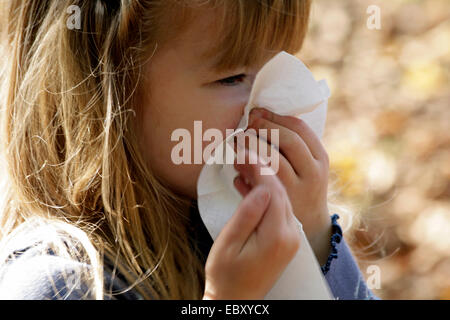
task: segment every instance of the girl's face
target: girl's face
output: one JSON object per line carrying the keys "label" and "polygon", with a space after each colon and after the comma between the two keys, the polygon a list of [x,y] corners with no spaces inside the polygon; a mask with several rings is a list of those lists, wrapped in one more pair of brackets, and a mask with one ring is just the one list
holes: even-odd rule
{"label": "girl's face", "polygon": [[[219,129],[225,138],[225,129],[233,129],[237,127],[248,99],[255,75],[262,65],[238,70],[229,70],[220,74],[214,71],[212,67],[214,61],[207,61],[202,58],[203,53],[210,49],[217,40],[217,35],[214,30],[214,15],[211,10],[197,9],[192,23],[175,38],[171,39],[163,46],[158,48],[144,69],[145,76],[141,109],[142,132],[140,132],[142,151],[148,164],[158,176],[168,184],[170,188],[177,192],[192,198],[196,198],[196,184],[202,165],[194,163],[194,152],[193,148],[194,132],[194,121],[202,120],[202,133],[211,128]],[[171,140],[172,131],[181,128],[187,129],[191,134],[192,141],[191,146],[192,164],[184,164],[176,165],[171,158],[172,148],[180,142]],[[211,143],[203,142],[203,148]],[[272,56],[268,56],[266,61]]]}

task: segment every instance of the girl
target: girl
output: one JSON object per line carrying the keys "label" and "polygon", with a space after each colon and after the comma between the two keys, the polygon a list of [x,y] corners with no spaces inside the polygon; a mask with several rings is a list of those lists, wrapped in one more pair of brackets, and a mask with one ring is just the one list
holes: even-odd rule
{"label": "girl", "polygon": [[[236,128],[251,89],[248,84],[266,61],[282,50],[294,54],[299,51],[306,32],[310,7],[310,0],[209,0],[103,0],[81,1],[70,0],[22,1],[2,1],[4,68],[2,72],[2,147],[4,162],[2,210],[0,214],[0,296],[14,299],[79,299],[84,298],[111,299],[263,299],[300,245],[294,215],[301,221],[319,262],[325,265],[326,278],[336,298],[372,298],[344,241],[339,242],[339,227],[331,224],[327,202],[328,157],[322,145],[305,123],[295,118],[283,117],[259,109],[251,115],[252,128],[278,129],[280,133],[280,169],[275,177],[257,175],[263,163],[235,165],[240,174],[234,185],[245,198],[214,244],[200,219],[196,205],[196,183],[202,164],[176,165],[169,158],[175,142],[170,141],[171,133],[178,128],[193,130],[194,120],[201,120],[204,128]],[[332,261],[336,249],[340,257]]]}

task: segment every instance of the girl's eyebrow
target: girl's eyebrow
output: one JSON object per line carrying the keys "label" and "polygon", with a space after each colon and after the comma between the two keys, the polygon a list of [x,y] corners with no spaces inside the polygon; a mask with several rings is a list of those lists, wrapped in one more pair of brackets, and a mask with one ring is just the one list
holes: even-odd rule
{"label": "girl's eyebrow", "polygon": [[243,70],[245,70],[247,66],[244,65],[244,63],[235,65],[228,67],[224,65],[223,56],[224,58],[224,49],[218,49],[217,44],[215,45],[204,46],[203,48],[199,49],[194,59],[194,68],[203,73],[213,76],[228,75],[235,72],[244,73]]}
{"label": "girl's eyebrow", "polygon": [[220,60],[219,62],[218,56],[204,55],[203,56],[199,55],[198,59],[198,65],[202,66],[198,69],[208,74],[218,76],[223,75],[225,76],[231,73],[245,73],[244,71],[246,67],[244,65],[240,65],[229,68],[219,68]]}
{"label": "girl's eyebrow", "polygon": [[200,55],[195,59],[195,63],[193,65],[193,70],[200,73],[204,74],[207,76],[218,76],[222,74],[228,73],[232,70],[219,70],[217,67],[217,59],[214,57],[204,58],[206,57]]}
{"label": "girl's eyebrow", "polygon": [[217,61],[217,56],[210,55],[210,51],[207,51],[202,54],[198,55],[195,62],[205,70],[211,71],[213,72],[217,72],[217,66],[219,61]]}
{"label": "girl's eyebrow", "polygon": [[196,57],[196,62],[200,65],[208,72],[216,74],[221,74],[235,70],[240,68],[244,66],[238,66],[231,68],[219,68],[222,63],[223,66],[223,61],[221,61],[224,52],[223,49],[218,49],[217,44],[211,45],[201,51],[199,49],[199,53]]}

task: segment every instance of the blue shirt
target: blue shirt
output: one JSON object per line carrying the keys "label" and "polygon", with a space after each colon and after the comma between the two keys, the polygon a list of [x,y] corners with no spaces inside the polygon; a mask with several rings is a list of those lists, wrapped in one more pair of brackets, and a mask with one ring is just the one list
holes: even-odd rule
{"label": "blue shirt", "polygon": [[[23,247],[23,242],[17,241],[20,245],[10,252],[13,258],[0,266],[0,299],[70,299],[94,299],[93,294],[85,283],[72,281],[80,270],[85,270],[91,267],[80,262],[51,254],[42,254],[47,251],[44,244],[38,241]],[[369,289],[344,238],[337,246],[338,252],[338,258],[333,260],[329,270],[325,277],[333,295],[337,299],[345,300],[352,299],[378,299]],[[191,214],[192,239],[202,252],[201,258],[204,264],[213,242],[206,228],[200,218],[197,210],[193,210],[195,214]],[[113,273],[113,264],[108,261],[104,261],[104,286],[107,292],[120,292],[130,287],[119,274]],[[104,299],[122,299],[133,300],[142,298],[136,290],[132,289],[118,294],[105,294]],[[39,230],[35,230],[37,235],[33,239],[39,239]]]}

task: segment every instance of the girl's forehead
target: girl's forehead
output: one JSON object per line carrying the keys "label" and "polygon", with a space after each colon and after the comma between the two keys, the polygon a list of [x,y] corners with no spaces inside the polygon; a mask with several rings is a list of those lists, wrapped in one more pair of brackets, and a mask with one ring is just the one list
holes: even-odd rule
{"label": "girl's forehead", "polygon": [[209,70],[214,69],[217,62],[218,53],[221,43],[220,35],[221,31],[217,22],[221,13],[210,8],[192,8],[189,18],[184,21],[183,25],[178,28],[178,33],[170,39],[167,39],[161,49],[175,50],[180,54],[182,53],[184,61],[190,65],[193,69],[200,69]]}

